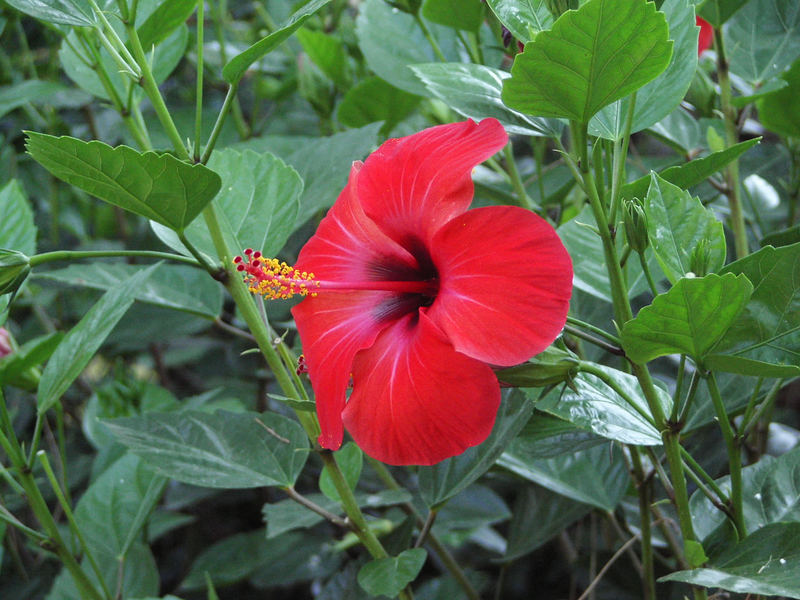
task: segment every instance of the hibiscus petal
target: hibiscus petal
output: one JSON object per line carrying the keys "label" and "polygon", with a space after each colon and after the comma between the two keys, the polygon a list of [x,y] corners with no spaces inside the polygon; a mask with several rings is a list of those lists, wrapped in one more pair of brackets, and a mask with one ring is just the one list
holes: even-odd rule
{"label": "hibiscus petal", "polygon": [[321,429],[319,442],[323,447],[335,450],[341,446],[343,435],[342,412],[345,406],[347,387],[351,377],[353,360],[358,351],[371,346],[383,327],[388,324],[370,316],[389,294],[385,292],[351,292],[347,293],[330,293],[316,297],[308,297],[292,309],[302,343],[304,356],[316,401],[316,407]]}
{"label": "hibiscus petal", "polygon": [[419,269],[417,262],[411,254],[382,232],[374,222],[366,216],[354,193],[363,164],[356,162],[352,168],[349,181],[330,210],[320,224],[315,234],[304,246],[295,265],[297,269],[313,273],[320,279],[341,282],[395,278],[401,280],[404,273],[416,274]]}
{"label": "hibiscus petal", "polygon": [[472,169],[495,153],[507,143],[507,134],[496,119],[484,119],[478,124],[471,120],[429,128],[414,135],[387,141],[368,157],[360,174],[357,195],[367,215],[380,225],[382,230],[405,247],[413,248],[417,239],[426,245],[437,230],[453,217],[466,211],[473,197]]}
{"label": "hibiscus petal", "polygon": [[423,314],[409,314],[383,330],[371,347],[358,353],[353,364],[354,388],[343,414],[345,426],[356,442],[367,454],[384,462],[397,465],[430,465],[455,455],[485,440],[493,426],[500,400],[499,384],[492,370],[487,365],[456,352],[436,326]]}
{"label": "hibiscus petal", "polygon": [[439,294],[427,314],[446,334],[456,350],[474,358],[499,366],[508,366],[522,362],[542,351],[555,340],[565,324],[571,294],[573,274],[571,260],[554,229],[541,218],[531,212],[518,207],[496,206],[471,210],[450,221],[434,237],[430,251],[440,276]]}
{"label": "hibiscus petal", "polygon": [[[328,292],[317,297],[309,297],[292,309],[302,343],[309,374],[316,397],[317,411],[321,427],[320,445],[336,450],[342,442],[343,430],[341,416],[354,355],[361,349],[370,346],[386,322],[387,306],[391,307],[395,295],[385,292]],[[314,235],[301,251],[296,266],[299,270],[313,273],[320,279],[343,282],[386,278],[386,270],[399,277],[406,271],[413,273],[419,268],[410,254],[380,231],[365,214],[352,195],[361,164],[355,163],[351,172],[350,180]]]}

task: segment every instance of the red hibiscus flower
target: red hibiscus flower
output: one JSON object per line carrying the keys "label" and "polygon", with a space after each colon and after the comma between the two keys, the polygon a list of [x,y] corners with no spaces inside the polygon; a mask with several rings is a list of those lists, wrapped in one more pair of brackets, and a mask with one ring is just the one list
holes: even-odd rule
{"label": "red hibiscus flower", "polygon": [[713,28],[711,24],[701,17],[697,16],[696,19],[696,25],[700,27],[700,30],[698,40],[698,56],[710,48],[713,42]]}
{"label": "red hibiscus flower", "polygon": [[363,163],[354,163],[349,182],[300,254],[295,269],[254,255],[240,265],[252,289],[271,297],[285,297],[299,291],[307,297],[292,310],[303,346],[306,367],[315,393],[323,447],[335,450],[342,444],[344,426],[365,453],[390,464],[433,464],[484,441],[492,429],[500,401],[499,383],[490,365],[507,366],[517,364],[544,350],[559,334],[565,322],[572,285],[572,262],[552,227],[530,211],[505,205],[468,210],[473,194],[471,169],[507,144],[507,135],[497,120],[485,119],[480,124],[470,121],[434,127],[408,137],[388,140]]}

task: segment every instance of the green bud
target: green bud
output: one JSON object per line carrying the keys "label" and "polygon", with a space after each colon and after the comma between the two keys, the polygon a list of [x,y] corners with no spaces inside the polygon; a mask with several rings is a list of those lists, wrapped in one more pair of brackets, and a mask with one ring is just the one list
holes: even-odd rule
{"label": "green bud", "polygon": [[690,270],[696,277],[703,277],[709,273],[710,253],[710,246],[707,239],[701,239],[692,251],[690,258]]}
{"label": "green bud", "polygon": [[645,251],[649,243],[647,228],[647,218],[641,202],[637,199],[625,200],[623,206],[623,213],[624,225],[628,243],[633,250],[640,254]]}
{"label": "green bud", "polygon": [[30,271],[30,259],[24,254],[14,250],[0,249],[0,295],[16,292],[22,284]]}
{"label": "green bud", "polygon": [[496,372],[499,381],[513,387],[543,387],[560,383],[566,381],[570,381],[579,362],[577,356],[567,350],[562,349],[555,346],[551,346],[524,364],[500,370]]}

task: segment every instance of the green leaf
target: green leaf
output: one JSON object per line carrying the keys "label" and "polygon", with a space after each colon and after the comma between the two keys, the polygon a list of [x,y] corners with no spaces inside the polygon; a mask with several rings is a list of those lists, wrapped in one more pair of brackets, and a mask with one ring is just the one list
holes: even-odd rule
{"label": "green leaf", "polygon": [[192,14],[197,5],[196,0],[172,0],[168,2],[160,3],[155,10],[148,17],[142,25],[137,28],[137,34],[144,49],[148,50],[165,40],[176,28],[185,23]]}
{"label": "green leaf", "polygon": [[[375,74],[394,86],[412,94],[426,96],[426,88],[408,67],[415,64],[436,62],[440,60],[435,54],[420,28],[412,15],[394,10],[384,0],[366,0],[360,3],[356,29],[360,49],[369,67]],[[446,59],[455,62],[460,59],[458,39],[455,30],[432,24],[428,24],[429,31],[439,45]]]}
{"label": "green leaf", "polygon": [[[635,102],[631,133],[637,132],[652,126],[671,113],[681,102],[689,88],[697,68],[698,29],[695,23],[694,5],[687,0],[666,0],[659,9],[666,15],[669,26],[669,37],[674,43],[674,49],[670,63],[662,73],[637,91]],[[632,98],[623,98],[599,111],[590,121],[589,130],[591,134],[614,140],[620,139],[625,134],[625,123]]]}
{"label": "green leaf", "polygon": [[236,149],[250,149],[259,152],[271,152],[280,157],[289,165],[296,169],[304,182],[303,192],[300,198],[300,208],[295,225],[301,225],[318,212],[331,206],[346,183],[353,161],[362,159],[375,147],[379,125],[372,124],[362,128],[341,132],[328,137],[270,136],[255,139],[236,145]]}
{"label": "green leaf", "polygon": [[160,223],[176,230],[183,230],[219,191],[221,182],[218,175],[204,166],[187,164],[169,154],[141,153],[127,146],[112,147],[98,141],[86,142],[66,136],[56,137],[28,131],[27,150],[34,158],[55,176],[107,202]]}
{"label": "green leaf", "polygon": [[[285,586],[300,581],[324,578],[336,569],[342,560],[339,556],[332,553],[325,538],[314,534],[293,532],[269,540],[265,540],[263,528],[248,532],[235,534],[209,546],[194,560],[190,572],[181,583],[181,588],[188,590],[206,589],[206,576],[210,577],[216,586],[228,585],[246,579],[255,587]],[[265,598],[271,594],[261,594]]]}
{"label": "green leaf", "polygon": [[531,41],[539,32],[547,30],[552,27],[554,20],[544,0],[488,0],[488,4],[497,17],[514,36],[518,40],[524,43]]}
{"label": "green leaf", "polygon": [[791,245],[800,241],[800,224],[799,224],[792,227],[774,232],[765,236],[760,241],[761,247],[770,246],[778,247]]}
{"label": "green leaf", "polygon": [[722,554],[710,568],[697,569],[673,573],[659,579],[660,582],[678,581],[711,588],[719,588],[733,592],[745,594],[800,598],[800,546],[796,543],[800,532],[800,523],[775,523],[758,530]]}
{"label": "green leaf", "polygon": [[420,467],[418,471],[420,492],[427,505],[432,508],[438,507],[473,483],[495,463],[508,444],[524,426],[533,411],[533,404],[520,392],[516,390],[506,396],[501,404],[492,433],[482,444],[468,449],[460,455],[450,458],[430,467]]}
{"label": "green leaf", "polygon": [[718,354],[713,354],[705,358],[704,365],[710,370],[758,377],[783,378],[800,376],[800,366],[796,365],[775,364],[767,362],[730,355]]}
{"label": "green leaf", "polygon": [[[536,403],[536,409],[553,415],[570,422],[583,429],[591,431],[600,436],[626,444],[641,445],[662,445],[661,433],[640,413],[649,414],[646,401],[635,377],[612,368],[601,365],[596,365],[612,383],[618,387],[639,409],[634,407],[616,391],[596,375],[586,372],[582,372],[572,379],[571,386],[555,389]],[[659,399],[664,409],[668,412],[671,402],[669,395],[659,389]],[[539,394],[535,389],[532,393]]]}
{"label": "green leaf", "polygon": [[31,256],[36,253],[36,241],[37,229],[34,223],[33,212],[22,187],[16,179],[12,179],[0,189],[0,222],[3,226],[0,230],[0,248],[15,250],[21,252],[26,255]]}
{"label": "green leaf", "polygon": [[90,103],[91,98],[80,90],[76,90],[56,82],[35,80],[27,80],[19,83],[0,87],[0,118],[12,111],[28,103],[39,105],[50,105],[55,107],[74,108]]}
{"label": "green leaf", "polygon": [[286,23],[230,60],[224,67],[222,73],[225,80],[232,85],[237,85],[243,75],[252,64],[266,55],[290,37],[309,18],[331,0],[311,0],[292,15]]}
{"label": "green leaf", "polygon": [[613,511],[624,495],[629,482],[629,476],[626,464],[619,449],[605,444],[551,458],[532,458],[524,452],[525,446],[514,441],[498,461],[499,465],[526,479],[573,500],[599,508],[606,511]]}
{"label": "green leaf", "polygon": [[513,516],[508,528],[508,541],[503,560],[510,561],[523,556],[539,548],[571,524],[584,516],[590,511],[590,507],[536,485],[529,485],[524,488],[519,496],[512,512]]}
{"label": "green leaf", "polygon": [[[264,505],[262,510],[264,519],[267,523],[267,540],[291,530],[308,528],[324,520],[322,516],[290,499]],[[408,491],[401,489],[397,490],[385,490],[372,494],[356,493],[356,500],[360,508],[376,508],[410,502],[412,497]],[[341,513],[341,506],[338,501],[332,500],[323,494],[308,494],[304,497],[336,515]]]}
{"label": "green leaf", "polygon": [[743,6],[750,0],[705,0],[699,8],[698,15],[702,17],[710,23],[717,29],[739,10]]}
{"label": "green leaf", "polygon": [[[753,532],[767,525],[780,522],[800,522],[800,448],[796,448],[776,458],[766,455],[761,457],[757,463],[746,467],[742,470],[743,504],[744,521],[746,530]],[[693,493],[690,504],[696,533],[699,539],[704,540],[725,522],[726,518],[700,491]],[[715,481],[726,494],[730,492],[730,476],[725,476]]]}
{"label": "green leaf", "polygon": [[489,117],[498,119],[509,133],[514,134],[553,137],[558,137],[563,129],[563,123],[554,119],[531,117],[506,107],[501,98],[503,82],[511,76],[507,72],[481,65],[469,63],[430,63],[410,66],[411,70],[420,78],[430,92],[460,114],[466,117],[479,120]]}
{"label": "green leaf", "polygon": [[541,411],[536,411],[514,440],[513,445],[516,453],[531,458],[552,458],[582,450],[606,443],[607,440],[570,422]]}
{"label": "green leaf", "polygon": [[301,29],[297,31],[297,38],[305,52],[316,66],[341,89],[349,88],[351,78],[346,50],[341,39],[323,32]]}
{"label": "green leaf", "polygon": [[[187,266],[162,264],[143,285],[134,291],[134,299],[151,304],[182,311],[211,320],[218,318],[222,308],[223,294],[221,286],[201,270]],[[108,290],[117,287],[126,279],[141,270],[142,266],[107,262],[96,262],[91,264],[71,265],[62,269],[40,273],[36,273],[36,277],[97,289]]]}
{"label": "green leaf", "polygon": [[179,413],[148,413],[139,417],[116,419],[105,422],[121,443],[143,458],[158,471],[171,478],[198,486],[220,488],[248,488],[277,485],[292,486],[307,458],[308,440],[301,426],[296,422],[275,413],[232,413],[221,411],[212,414],[196,411],[186,411]]}
{"label": "green leaf", "polygon": [[0,358],[0,385],[13,385],[27,389],[35,389],[38,382],[35,377],[27,377],[25,372],[33,367],[37,367],[47,360],[55,350],[63,337],[63,332],[54,332],[30,340],[18,348],[12,353]]}
{"label": "green leaf", "polygon": [[474,32],[478,30],[484,19],[482,0],[424,0],[421,11],[424,18],[434,23],[457,29]]}
{"label": "green leaf", "polygon": [[[755,138],[734,145],[726,149],[689,162],[683,165],[668,168],[657,174],[661,179],[683,189],[687,189],[702,182],[715,173],[719,171],[752,147],[760,142],[761,138]],[[652,180],[651,175],[647,175],[620,187],[620,194],[625,198],[643,197],[647,192]]]}
{"label": "green leaf", "polygon": [[[572,258],[574,276],[573,283],[575,288],[611,303],[611,287],[608,275],[608,270],[605,265],[601,238],[596,231],[596,223],[591,208],[587,204],[578,215],[558,228],[557,232]],[[634,297],[649,289],[646,279],[638,260],[628,260],[625,268],[630,297]],[[651,271],[658,268],[651,249],[647,249],[646,256]]]}
{"label": "green leaf", "polygon": [[[248,150],[241,152],[231,149],[213,152],[209,165],[222,179],[221,189],[214,202],[229,247],[238,249],[241,254],[247,247],[262,251],[265,256],[276,256],[283,247],[294,228],[299,208],[299,200],[303,187],[303,182],[297,172],[278,158],[270,154],[259,154]],[[217,257],[216,248],[204,220],[199,219],[186,228],[185,235],[195,247],[209,257]],[[173,249],[186,255],[191,255],[175,234],[168,229],[155,225],[153,229],[160,239]]]}
{"label": "green leaf", "polygon": [[800,4],[783,0],[750,0],[729,22],[726,29],[726,44],[729,49],[728,57],[731,71],[753,85],[758,86],[778,76],[792,64],[800,55]]}
{"label": "green leaf", "polygon": [[150,513],[155,508],[167,480],[158,475],[134,455],[126,454],[102,473],[91,485],[81,498],[75,510],[75,517],[86,540],[93,552],[111,559],[123,558],[142,530]]}
{"label": "green leaf", "polygon": [[75,26],[95,26],[96,20],[92,8],[87,0],[8,0],[8,4],[16,8],[22,12],[38,19],[51,23]]}
{"label": "green leaf", "polygon": [[426,560],[427,556],[426,550],[422,548],[413,548],[402,552],[396,557],[374,560],[361,567],[358,574],[358,581],[362,588],[372,595],[383,595],[391,597],[395,597],[409,584],[415,580]]}
{"label": "green leaf", "polygon": [[746,358],[779,364],[798,365],[800,348],[800,243],[779,248],[765,247],[757,252],[726,266],[721,273],[745,274],[754,286],[754,291],[746,308],[714,349],[716,354],[730,354]]}
{"label": "green leaf", "polygon": [[711,274],[701,278],[681,278],[670,290],[655,297],[652,304],[641,309],[635,318],[625,323],[622,333],[622,342],[627,356],[634,362],[643,364],[660,356],[672,354],[685,354],[691,356],[698,364],[702,361],[744,309],[753,291],[753,286],[743,274],[738,276],[728,273],[722,276]]}
{"label": "green leaf", "polygon": [[[353,442],[347,442],[341,449],[333,454],[334,458],[351,490],[356,488],[361,472],[363,464],[363,453],[359,447]],[[319,488],[325,496],[334,501],[341,502],[340,496],[332,480],[329,469],[326,464],[321,472],[319,482]]]}
{"label": "green leaf", "polygon": [[[145,466],[139,458],[132,455],[125,455],[111,465],[93,482],[82,496],[74,511],[76,522],[103,575],[109,589],[120,589],[124,597],[136,597],[158,594],[158,573],[150,550],[139,540],[146,521],[157,503],[167,481]],[[50,596],[54,599],[68,597],[74,585],[71,577],[65,569]],[[95,575],[84,559],[83,568],[94,581]]]}
{"label": "green leaf", "polygon": [[[96,71],[87,65],[86,61],[94,62],[94,56],[90,59],[84,53],[76,54],[75,49],[84,47],[76,32],[72,31],[65,38],[59,51],[59,58],[66,75],[83,90],[101,99],[109,100],[110,96]],[[188,43],[188,28],[184,25],[180,25],[155,47],[145,47],[148,57],[152,56],[151,66],[156,83],[162,83],[175,68],[183,57]],[[127,97],[129,84],[127,79],[119,73],[119,66],[102,46],[99,50],[100,56],[100,63],[118,96],[123,99]],[[137,104],[144,98],[144,91],[136,85],[133,91],[133,99]],[[125,32],[120,28],[119,34],[125,40]]]}
{"label": "green leaf", "polygon": [[794,106],[793,102],[800,94],[800,60],[796,60],[789,71],[783,74],[780,81],[785,81],[787,85],[777,91],[760,98],[757,102],[759,120],[766,128],[785,136],[800,137],[800,116]]}
{"label": "green leaf", "polygon": [[368,77],[357,84],[347,91],[337,109],[337,118],[341,123],[350,127],[359,127],[379,121],[383,121],[382,132],[387,133],[393,129],[395,125],[411,114],[423,98],[396,88],[379,77]]}
{"label": "green leaf", "polygon": [[87,365],[112,330],[134,301],[136,292],[147,280],[159,264],[140,270],[117,286],[106,292],[100,299],[70,331],[64,338],[50,359],[42,374],[38,389],[37,400],[37,412],[42,415],[57,402]]}
{"label": "green leaf", "polygon": [[[512,77],[504,83],[502,99],[511,108],[536,116],[560,117],[586,123],[602,108],[642,87],[666,69],[672,56],[672,43],[669,39],[669,29],[664,14],[656,11],[655,4],[644,0],[631,0],[621,5],[613,0],[591,0],[577,10],[564,13],[548,31],[543,31],[525,46],[524,52],[516,57],[511,71]],[[627,58],[623,61],[617,59],[622,53]]]}
{"label": "green leaf", "polygon": [[718,221],[711,210],[704,207],[700,200],[652,172],[650,187],[647,194],[645,205],[648,222],[648,237],[660,266],[670,281],[674,283],[692,271],[692,255],[701,243],[706,245],[708,259],[706,267],[708,272],[715,272],[723,266],[727,251],[722,222]]}

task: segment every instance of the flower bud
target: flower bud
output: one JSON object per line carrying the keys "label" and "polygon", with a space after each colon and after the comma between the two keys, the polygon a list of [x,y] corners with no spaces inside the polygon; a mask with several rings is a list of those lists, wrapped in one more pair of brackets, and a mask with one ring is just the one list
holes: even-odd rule
{"label": "flower bud", "polygon": [[647,228],[647,218],[643,207],[641,203],[637,198],[630,200],[625,200],[623,206],[623,213],[624,225],[628,243],[633,250],[640,254],[646,250],[649,242]]}
{"label": "flower bud", "polygon": [[16,292],[22,284],[30,271],[30,260],[27,256],[20,252],[13,250],[0,249],[0,295]]}
{"label": "flower bud", "polygon": [[10,343],[9,335],[8,331],[4,328],[0,327],[0,359],[11,354],[12,350]]}
{"label": "flower bud", "polygon": [[711,251],[709,243],[707,239],[701,239],[693,250],[690,257],[690,270],[698,277],[702,277],[708,274],[711,255]]}
{"label": "flower bud", "polygon": [[496,375],[501,383],[514,387],[543,387],[560,383],[566,381],[570,381],[579,361],[576,355],[566,350],[551,345],[544,351],[523,364],[497,371]]}

